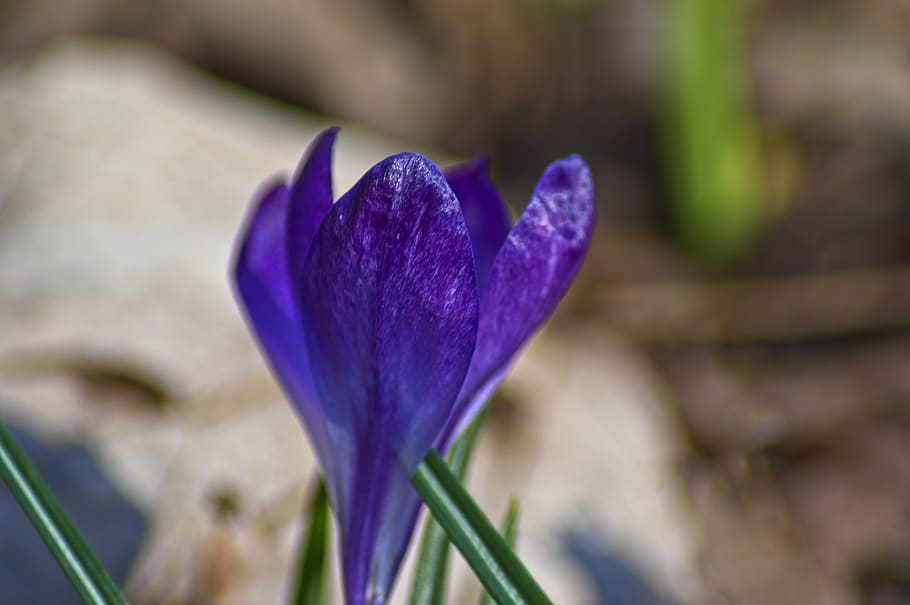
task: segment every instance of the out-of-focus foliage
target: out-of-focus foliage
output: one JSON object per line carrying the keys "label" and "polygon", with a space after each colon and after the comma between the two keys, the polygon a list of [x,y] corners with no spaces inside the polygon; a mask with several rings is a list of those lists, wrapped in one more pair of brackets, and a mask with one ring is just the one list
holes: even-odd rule
{"label": "out-of-focus foliage", "polygon": [[670,3],[665,129],[664,142],[670,181],[674,220],[683,238],[698,251],[718,261],[742,254],[752,242],[764,219],[764,199],[757,128],[749,107],[748,76],[745,46],[746,0],[678,0]]}
{"label": "out-of-focus foliage", "polygon": [[291,605],[323,605],[326,601],[326,570],[330,554],[329,539],[331,532],[331,520],[327,494],[324,482],[320,476],[313,492],[307,512],[308,520],[306,532],[299,544],[299,562],[296,569],[295,589]]}

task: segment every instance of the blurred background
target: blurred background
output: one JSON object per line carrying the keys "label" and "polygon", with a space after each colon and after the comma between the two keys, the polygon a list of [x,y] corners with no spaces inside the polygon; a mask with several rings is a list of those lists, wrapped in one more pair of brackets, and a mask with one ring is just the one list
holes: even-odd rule
{"label": "blurred background", "polygon": [[[250,196],[268,175],[290,172],[313,134],[331,122],[345,125],[336,150],[336,196],[381,157],[410,148],[445,164],[483,152],[517,217],[547,162],[577,151],[594,170],[599,212],[596,240],[570,296],[519,362],[493,403],[469,485],[494,520],[514,492],[524,502],[519,551],[558,604],[910,604],[910,4],[900,0],[498,0],[187,0],[0,0],[0,415],[16,428],[61,498],[136,604],[281,603],[307,490],[316,472],[307,441],[262,363],[232,300],[227,278],[231,244]],[[0,605],[64,605],[76,598],[4,491],[0,491]],[[458,564],[451,602],[476,602],[477,584]],[[404,570],[395,602],[405,602],[410,576]]]}

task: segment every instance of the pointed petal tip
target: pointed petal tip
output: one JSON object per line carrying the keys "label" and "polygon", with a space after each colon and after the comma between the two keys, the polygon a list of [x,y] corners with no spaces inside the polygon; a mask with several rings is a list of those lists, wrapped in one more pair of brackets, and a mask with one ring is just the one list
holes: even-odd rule
{"label": "pointed petal tip", "polygon": [[[411,152],[402,152],[388,157],[373,166],[361,180],[365,183],[383,183],[383,187],[391,191],[407,192],[412,195],[423,189],[437,191],[431,196],[452,210],[457,208],[458,202],[441,169],[431,160],[422,154]],[[414,200],[407,200],[407,195],[401,199],[416,208]]]}
{"label": "pointed petal tip", "polygon": [[490,177],[488,157],[479,154],[468,162],[445,168],[444,173],[449,185],[457,197],[470,234],[474,254],[478,288],[483,290],[495,257],[509,233],[512,223],[511,213],[503,201]]}
{"label": "pointed petal tip", "polygon": [[338,135],[340,133],[341,127],[337,125],[333,125],[322,130],[314,139],[312,147],[314,147],[325,145],[332,147]]}
{"label": "pointed petal tip", "polygon": [[283,236],[288,198],[288,188],[284,181],[274,178],[262,185],[254,195],[248,209],[241,229],[236,238],[229,273],[236,299],[247,317],[254,324],[261,320],[262,307],[267,307],[282,315],[293,316],[294,312],[291,302],[291,294],[284,263],[284,240]]}
{"label": "pointed petal tip", "polygon": [[409,165],[414,169],[429,172],[438,173],[441,178],[442,173],[439,167],[434,162],[424,155],[414,152],[402,152],[391,156],[376,165],[379,166],[386,164],[393,166],[399,166],[403,167]]}
{"label": "pointed petal tip", "polygon": [[585,183],[589,188],[591,185],[591,172],[589,167],[582,157],[578,154],[572,154],[558,160],[553,161],[547,168],[545,174],[551,170],[555,170],[560,171],[566,175],[566,177],[572,179],[580,184]]}
{"label": "pointed petal tip", "polygon": [[242,224],[235,241],[231,267],[232,276],[236,282],[241,271],[259,268],[264,261],[263,256],[267,256],[270,244],[282,228],[287,199],[288,187],[284,179],[277,176],[264,181],[255,191],[247,208]]}
{"label": "pointed petal tip", "polygon": [[551,163],[544,172],[541,181],[545,181],[549,179],[558,179],[561,185],[570,188],[578,194],[593,199],[593,183],[590,168],[581,156],[577,154],[572,154],[566,157]]}
{"label": "pointed petal tip", "polygon": [[340,127],[334,126],[321,131],[310,143],[299,164],[290,192],[291,199],[286,226],[286,248],[288,271],[294,281],[304,265],[311,242],[327,212],[333,203],[332,170],[332,158],[334,143]]}
{"label": "pointed petal tip", "polygon": [[341,127],[337,125],[333,125],[325,128],[319,132],[313,140],[314,141],[313,145],[314,147],[325,142],[330,144],[334,142],[341,129]]}
{"label": "pointed petal tip", "polygon": [[[330,180],[331,157],[335,142],[340,131],[340,126],[330,126],[317,134],[311,141],[302,155],[297,167],[291,186],[298,189],[302,184],[301,180],[310,179],[316,176],[326,177],[324,173],[328,171],[328,176]],[[318,170],[318,174],[312,174],[313,170]]]}
{"label": "pointed petal tip", "polygon": [[596,207],[592,176],[589,168],[585,161],[577,154],[573,154],[550,164],[544,172],[535,191],[535,196],[541,203],[554,228],[566,240],[574,243],[579,247],[586,247],[593,231]]}
{"label": "pointed petal tip", "polygon": [[477,172],[481,173],[485,176],[489,177],[490,173],[490,165],[488,156],[484,154],[478,154],[472,159],[471,164]]}
{"label": "pointed petal tip", "polygon": [[489,158],[484,154],[478,154],[468,161],[448,167],[443,171],[447,178],[452,178],[463,177],[469,175],[489,179],[490,173]]}

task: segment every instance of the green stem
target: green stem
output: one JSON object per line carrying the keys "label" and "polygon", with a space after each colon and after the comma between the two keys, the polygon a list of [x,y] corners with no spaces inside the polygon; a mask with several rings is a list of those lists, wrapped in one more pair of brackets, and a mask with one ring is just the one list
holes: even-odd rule
{"label": "green stem", "polygon": [[436,519],[462,554],[488,592],[499,605],[553,605],[546,595],[477,505],[454,476],[447,465],[434,450],[430,450],[412,477],[412,483]]}
{"label": "green stem", "polygon": [[[504,518],[500,532],[508,546],[514,551],[517,538],[519,510],[519,501],[514,496],[510,501],[505,518]],[[494,601],[490,595],[485,592],[480,601],[481,605],[495,605]]]}
{"label": "green stem", "polygon": [[295,605],[324,605],[326,592],[325,573],[327,562],[327,553],[330,528],[329,508],[328,499],[324,483],[320,476],[311,499],[309,510],[309,520],[305,538],[301,541],[299,559],[297,566],[296,588],[291,603]]}
{"label": "green stem", "polygon": [[[448,574],[448,563],[451,547],[450,540],[441,526],[432,516],[428,516],[425,523],[409,605],[445,605]],[[455,441],[448,453],[448,465],[454,475],[459,481],[463,481],[472,452],[486,412],[481,412]]]}
{"label": "green stem", "polygon": [[31,522],[86,605],[125,605],[126,601],[115,584],[66,515],[36,470],[0,421],[0,476]]}

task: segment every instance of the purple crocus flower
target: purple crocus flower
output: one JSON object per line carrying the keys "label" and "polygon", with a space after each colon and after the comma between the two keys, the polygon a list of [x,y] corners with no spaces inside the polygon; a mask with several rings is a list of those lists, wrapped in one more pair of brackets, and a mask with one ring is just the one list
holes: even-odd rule
{"label": "purple crocus flower", "polygon": [[249,321],[279,381],[301,417],[320,460],[341,537],[341,554],[347,604],[385,604],[416,522],[420,501],[409,479],[431,446],[445,451],[502,379],[514,355],[556,306],[576,274],[590,241],[594,219],[593,188],[587,166],[577,155],[555,162],[545,170],[523,215],[514,226],[481,160],[442,172],[427,158],[410,152],[392,156],[372,167],[354,187],[333,204],[330,156],[338,128],[330,128],[316,137],[291,184],[274,183],[258,198],[239,237],[234,278]]}

